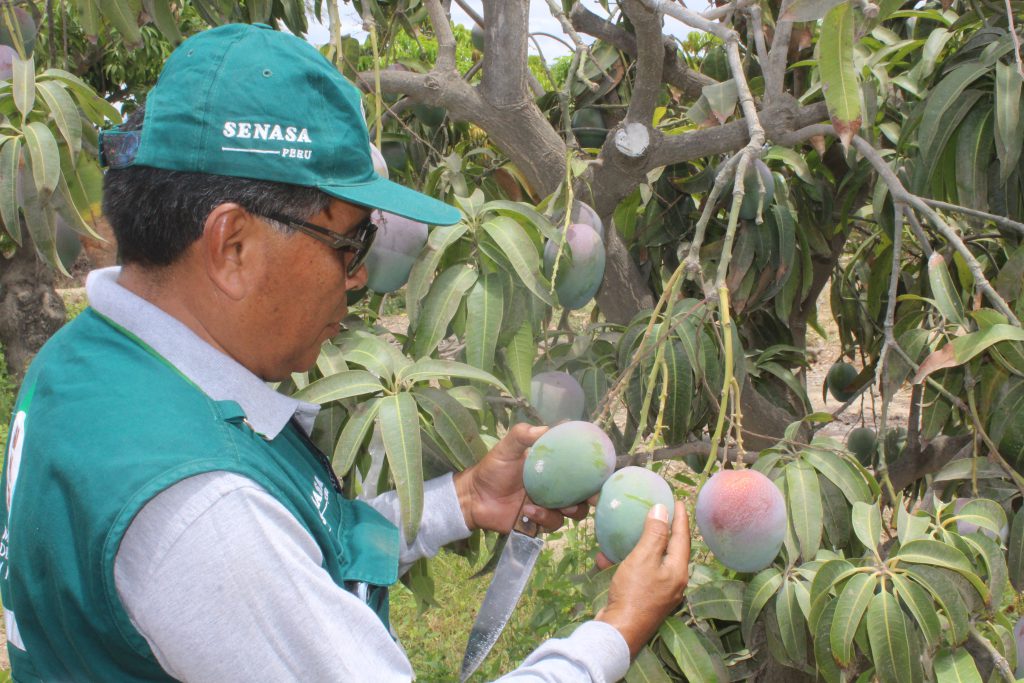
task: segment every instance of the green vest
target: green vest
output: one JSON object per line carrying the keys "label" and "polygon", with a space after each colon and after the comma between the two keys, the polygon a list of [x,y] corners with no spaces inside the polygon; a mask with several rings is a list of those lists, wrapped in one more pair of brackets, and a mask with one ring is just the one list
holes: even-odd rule
{"label": "green vest", "polygon": [[291,423],[270,442],[252,431],[237,402],[211,400],[148,346],[89,308],[45,344],[30,367],[16,403],[3,472],[3,519],[7,521],[0,542],[0,587],[7,626],[12,673],[15,681],[171,681],[156,661],[144,638],[132,625],[115,589],[113,564],[121,539],[134,516],[155,494],[192,475],[217,470],[237,473],[257,482],[289,510],[310,533],[324,556],[323,566],[337,584],[351,590],[367,585],[366,600],[387,626],[387,587],[397,579],[399,537],[397,528],[365,503],[345,499],[332,488],[330,477],[305,437]]}

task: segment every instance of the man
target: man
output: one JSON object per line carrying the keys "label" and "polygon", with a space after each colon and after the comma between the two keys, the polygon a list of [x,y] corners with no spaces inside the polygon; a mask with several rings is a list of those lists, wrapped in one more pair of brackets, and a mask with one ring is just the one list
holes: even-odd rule
{"label": "man", "polygon": [[[399,537],[394,493],[367,503],[345,500],[329,463],[307,437],[318,408],[275,393],[265,385],[310,367],[347,312],[346,292],[366,285],[364,258],[374,233],[369,209],[378,208],[431,224],[453,224],[459,213],[443,204],[374,175],[357,92],[308,43],[265,27],[232,24],[192,37],[172,54],[140,117],[105,135],[100,146],[108,166],[103,207],[116,233],[123,267],[94,272],[87,283],[91,306],[46,344],[27,374],[17,401],[5,468],[5,526],[0,554],[0,579],[14,680],[186,681],[398,681],[412,678],[410,664],[388,629],[387,588],[410,563],[479,528],[508,531],[524,499],[521,471],[525,450],[545,430],[517,424],[477,466],[427,483],[421,530],[412,543]],[[685,511],[678,503],[671,538],[663,506],[653,510],[638,549],[623,563],[611,587],[607,608],[567,639],[548,641],[509,680],[616,680],[625,674],[628,662],[684,594],[689,550]],[[563,513],[581,517],[588,507],[551,511],[526,502],[522,512],[546,529],[561,526]]]}

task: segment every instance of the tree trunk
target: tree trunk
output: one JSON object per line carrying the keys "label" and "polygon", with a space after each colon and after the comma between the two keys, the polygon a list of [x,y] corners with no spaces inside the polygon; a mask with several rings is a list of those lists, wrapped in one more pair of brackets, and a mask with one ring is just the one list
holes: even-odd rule
{"label": "tree trunk", "polygon": [[55,290],[55,274],[37,255],[26,230],[24,243],[9,260],[0,259],[0,343],[3,347],[9,374],[16,383],[20,383],[31,359],[48,339],[65,323],[66,309],[62,299]]}

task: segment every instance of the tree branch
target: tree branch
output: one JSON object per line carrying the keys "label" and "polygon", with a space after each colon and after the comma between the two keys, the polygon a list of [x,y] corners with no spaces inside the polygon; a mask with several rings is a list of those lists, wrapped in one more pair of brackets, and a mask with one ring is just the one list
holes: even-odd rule
{"label": "tree branch", "polygon": [[528,20],[529,0],[484,0],[484,15],[485,47],[483,59],[483,74],[480,86],[482,98],[489,104],[498,109],[508,109],[522,107],[525,100],[529,99],[527,58],[528,52]]}
{"label": "tree branch", "polygon": [[439,0],[425,0],[425,5],[428,11],[433,30],[438,43],[438,50],[437,59],[434,67],[434,71],[442,72],[455,71],[456,67],[456,42],[452,29],[450,16]]}
{"label": "tree branch", "polygon": [[[636,57],[638,53],[636,37],[628,31],[605,20],[589,10],[581,3],[577,3],[570,14],[570,18],[576,30],[607,42],[628,55]],[[675,44],[671,39],[660,37],[664,50],[662,77],[666,83],[681,90],[687,99],[697,99],[701,94],[701,89],[706,85],[715,84],[714,79],[690,69],[679,60]]]}
{"label": "tree branch", "polygon": [[950,212],[954,212],[981,219],[994,222],[997,226],[1013,230],[1024,235],[1024,224],[1011,220],[1011,219],[982,211],[927,198],[921,198],[925,203],[932,207]]}
{"label": "tree branch", "polygon": [[[765,85],[765,103],[771,105],[783,90],[784,79],[792,30],[793,22],[777,19],[771,47],[768,56],[768,61],[763,70]],[[783,0],[779,9],[779,18],[783,16],[791,4],[791,0]]]}
{"label": "tree branch", "polygon": [[653,118],[653,114],[661,88],[664,59],[664,50],[660,42],[662,35],[662,24],[660,14],[649,9],[639,0],[626,0],[621,6],[634,27],[637,43],[639,47],[635,70],[636,76],[633,86],[632,98],[625,118],[627,122],[635,122],[651,128]]}

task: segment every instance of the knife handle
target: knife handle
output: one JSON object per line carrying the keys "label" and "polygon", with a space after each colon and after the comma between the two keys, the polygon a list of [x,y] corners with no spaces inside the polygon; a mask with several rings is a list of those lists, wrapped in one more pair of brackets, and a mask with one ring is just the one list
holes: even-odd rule
{"label": "knife handle", "polygon": [[534,538],[538,535],[539,529],[538,525],[520,512],[512,529],[532,538]]}

